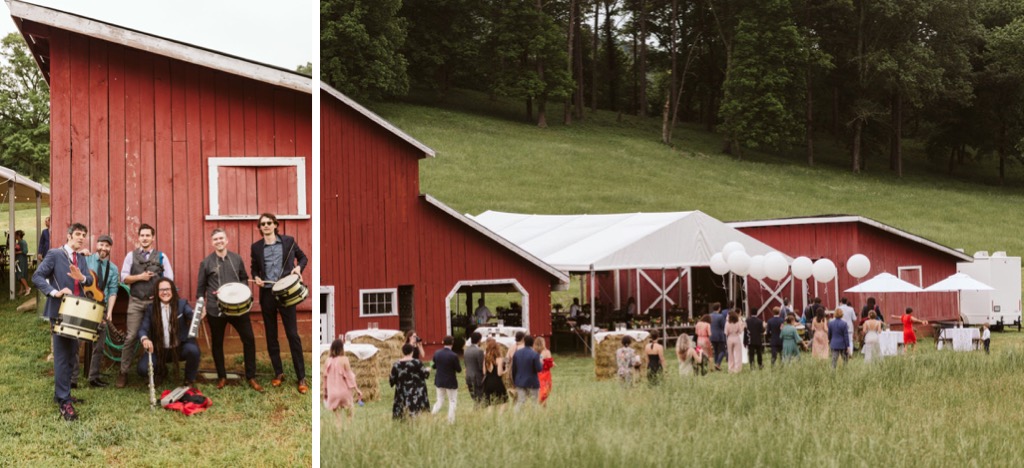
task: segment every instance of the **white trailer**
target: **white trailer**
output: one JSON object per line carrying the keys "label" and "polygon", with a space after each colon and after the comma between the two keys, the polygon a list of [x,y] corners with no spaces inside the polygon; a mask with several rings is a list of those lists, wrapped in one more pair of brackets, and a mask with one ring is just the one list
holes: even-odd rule
{"label": "white trailer", "polygon": [[964,291],[960,293],[960,311],[965,324],[976,324],[987,323],[997,329],[1007,326],[1014,326],[1021,330],[1021,257],[1009,257],[1002,251],[995,252],[990,256],[986,250],[974,253],[974,261],[969,263],[958,263],[956,271],[968,274],[975,279],[996,288],[992,291]]}

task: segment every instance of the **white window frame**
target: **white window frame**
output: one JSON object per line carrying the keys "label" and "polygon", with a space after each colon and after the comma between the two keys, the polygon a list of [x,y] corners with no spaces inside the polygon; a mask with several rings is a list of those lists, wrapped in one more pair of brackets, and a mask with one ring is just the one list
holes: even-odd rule
{"label": "white window frame", "polygon": [[[398,316],[398,288],[383,288],[381,289],[363,289],[359,290],[359,318],[372,318]],[[364,302],[363,301],[365,294],[370,294],[373,293],[390,293],[392,297],[392,301],[393,309],[392,313],[386,314],[364,314],[363,311]]]}
{"label": "white window frame", "polygon": [[923,273],[922,266],[918,265],[913,265],[911,266],[902,266],[898,267],[898,272],[897,277],[902,280],[902,273],[905,271],[912,271],[916,270],[918,273],[918,282],[917,286],[923,289]]}
{"label": "white window frame", "polygon": [[212,157],[207,159],[208,165],[208,175],[210,212],[204,218],[209,221],[220,220],[259,220],[259,214],[231,215],[221,215],[219,209],[219,168],[224,167],[295,167],[296,177],[297,214],[279,214],[276,218],[285,220],[292,219],[311,219],[307,209],[306,196],[305,157]]}
{"label": "white window frame", "polygon": [[321,331],[321,344],[330,345],[335,338],[335,290],[334,286],[320,286],[320,295],[327,295],[326,299],[327,303],[326,308],[327,312],[325,317],[321,317],[321,321],[320,325]]}

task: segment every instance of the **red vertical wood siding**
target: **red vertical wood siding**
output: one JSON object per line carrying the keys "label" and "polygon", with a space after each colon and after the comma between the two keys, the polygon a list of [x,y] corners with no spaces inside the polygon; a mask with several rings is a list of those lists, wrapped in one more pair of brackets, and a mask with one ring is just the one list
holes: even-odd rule
{"label": "red vertical wood siding", "polygon": [[515,278],[529,294],[529,316],[531,332],[538,335],[550,335],[550,294],[552,279],[548,273],[434,206],[419,196],[418,161],[424,156],[421,152],[325,92],[321,92],[321,228],[324,238],[321,268],[321,284],[335,287],[335,334],[366,327],[366,321],[378,322],[382,328],[399,328],[398,316],[366,319],[359,319],[359,293],[361,289],[396,288],[405,284],[413,287],[416,330],[428,344],[437,346],[446,333],[445,299],[458,281]]}
{"label": "red vertical wood siding", "polygon": [[[51,141],[52,221],[56,233],[73,221],[89,225],[91,241],[108,232],[115,240],[111,255],[119,266],[127,252],[136,245],[138,225],[146,222],[157,229],[157,247],[169,256],[181,294],[193,301],[199,262],[212,250],[207,236],[214,227],[225,227],[231,239],[229,248],[239,253],[249,266],[250,245],[260,238],[255,221],[205,221],[209,212],[207,158],[236,156],[301,157],[306,159],[306,206],[312,208],[312,168],[311,99],[309,95],[53,28],[50,39],[51,61]],[[266,212],[297,206],[293,169],[271,170],[257,179],[254,169],[248,178],[226,177],[220,180],[221,186],[251,196],[235,197],[249,213],[256,213],[258,187],[268,200]],[[282,220],[280,232],[294,236],[313,264],[310,220]],[[300,304],[299,327],[308,345],[312,330],[311,315],[312,299]],[[263,332],[261,315],[252,314],[258,335]],[[312,270],[307,268],[303,280],[312,285]]]}

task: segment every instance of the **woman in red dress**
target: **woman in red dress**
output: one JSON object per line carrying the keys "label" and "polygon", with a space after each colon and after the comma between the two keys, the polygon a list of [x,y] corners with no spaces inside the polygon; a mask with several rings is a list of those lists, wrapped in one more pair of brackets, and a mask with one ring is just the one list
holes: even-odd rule
{"label": "woman in red dress", "polygon": [[544,405],[550,393],[552,386],[551,374],[550,370],[555,366],[551,353],[546,347],[546,343],[544,337],[536,337],[534,344],[534,350],[539,353],[542,361],[542,371],[537,375],[540,382],[539,397],[539,402]]}
{"label": "woman in red dress", "polygon": [[928,321],[918,319],[912,316],[913,308],[907,307],[904,315],[899,317],[895,316],[890,316],[893,318],[899,318],[901,321],[903,326],[904,342],[904,348],[909,352],[913,352],[916,344],[916,335],[913,328],[913,324],[916,323],[927,325]]}

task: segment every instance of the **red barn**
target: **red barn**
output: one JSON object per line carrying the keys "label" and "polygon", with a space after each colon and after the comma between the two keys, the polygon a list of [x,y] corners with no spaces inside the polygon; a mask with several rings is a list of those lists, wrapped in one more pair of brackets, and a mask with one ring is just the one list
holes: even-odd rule
{"label": "red barn", "polygon": [[382,328],[406,330],[414,327],[427,344],[436,349],[444,336],[453,332],[452,302],[458,294],[471,298],[474,293],[508,292],[521,294],[524,325],[535,335],[551,335],[550,290],[568,285],[567,276],[429,196],[419,193],[418,160],[434,156],[434,151],[324,83],[320,84],[321,234],[324,239],[321,269],[321,340],[326,342],[349,330],[366,328],[374,321]]}
{"label": "red barn", "polygon": [[[860,216],[823,216],[813,217],[734,222],[730,225],[792,257],[805,256],[813,260],[826,257],[835,263],[838,271],[837,280],[826,284],[808,280],[808,297],[820,296],[828,309],[836,307],[839,298],[844,296],[850,299],[858,313],[869,295],[877,298],[888,322],[897,323],[889,315],[901,315],[906,306],[913,307],[918,318],[932,320],[950,320],[958,318],[958,307],[955,293],[880,294],[855,294],[842,292],[858,284],[858,280],[850,275],[846,268],[846,262],[854,254],[865,254],[871,262],[871,271],[862,281],[882,272],[888,272],[920,287],[926,287],[957,272],[957,262],[971,262],[973,258],[961,252],[891,226]],[[757,298],[771,296],[751,280],[750,298],[752,311],[762,308]],[[795,310],[803,308],[800,290],[802,283],[798,279],[793,296]],[[784,296],[790,295],[787,289]]]}
{"label": "red barn", "polygon": [[[74,221],[88,225],[92,242],[102,233],[110,233],[115,242],[110,256],[119,265],[128,251],[135,247],[139,225],[146,222],[157,229],[156,247],[168,254],[182,295],[193,301],[199,262],[212,251],[208,237],[215,226],[227,229],[231,249],[240,253],[248,264],[250,244],[260,238],[256,223],[260,212],[275,212],[282,220],[281,231],[296,238],[301,248],[311,253],[311,191],[306,181],[312,180],[312,79],[296,73],[71,14],[18,1],[8,1],[10,10],[51,90],[51,215],[55,233]],[[299,304],[299,330],[311,333],[311,300]],[[261,315],[252,314],[255,334],[263,335]],[[311,270],[307,269],[303,281],[311,285]],[[227,346],[238,345],[238,339],[227,338]],[[258,335],[257,344],[265,347],[265,341]],[[55,234],[55,242],[61,242],[63,235]]]}

